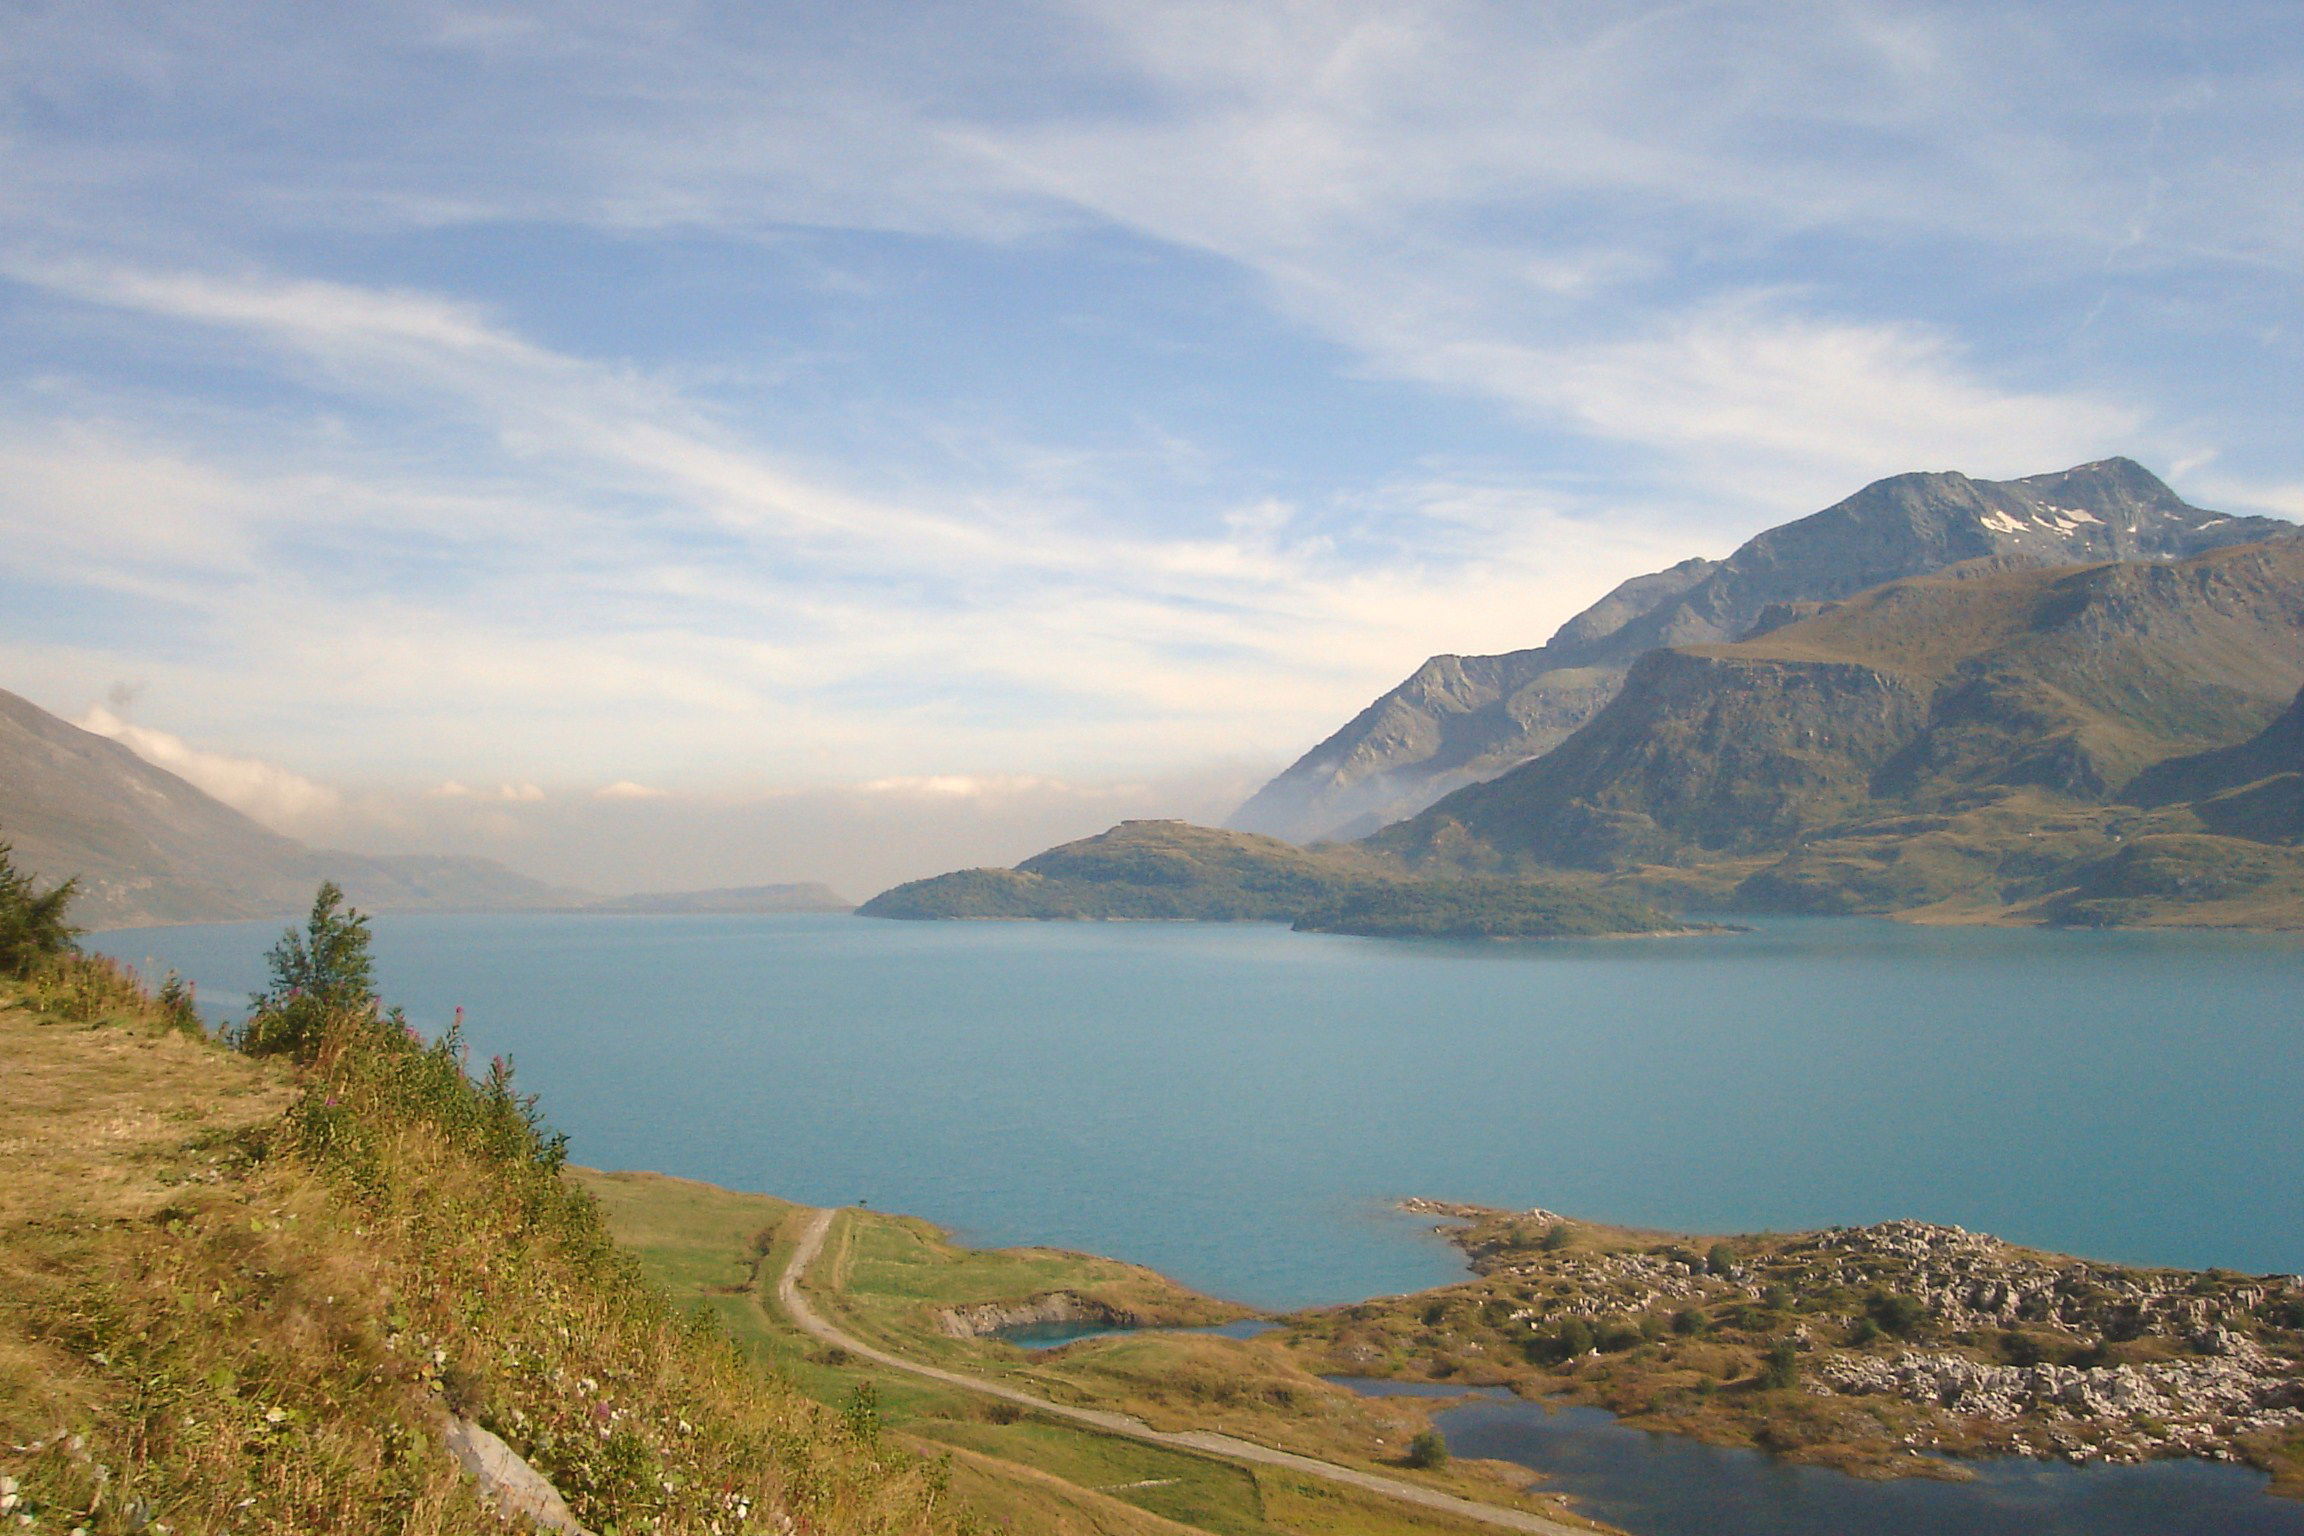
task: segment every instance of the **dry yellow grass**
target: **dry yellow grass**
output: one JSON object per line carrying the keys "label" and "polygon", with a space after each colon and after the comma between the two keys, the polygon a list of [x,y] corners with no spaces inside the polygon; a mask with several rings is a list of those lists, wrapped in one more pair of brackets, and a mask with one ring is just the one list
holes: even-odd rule
{"label": "dry yellow grass", "polygon": [[0,1010],[0,1057],[6,1084],[0,1106],[0,1230],[31,1219],[130,1219],[158,1209],[185,1183],[219,1177],[233,1139],[269,1124],[285,1109],[292,1091],[282,1067],[231,1056],[175,1030],[153,1028],[131,1015],[93,1023],[57,1018],[17,1004]]}
{"label": "dry yellow grass", "polygon": [[588,1526],[604,1532],[876,1531],[916,1536],[953,1529],[944,1467],[765,1378],[720,1335],[670,1306],[610,1243],[589,1201],[560,1182],[551,1150],[509,1102],[468,1083],[450,1061],[376,1025],[354,1033],[297,1078],[172,1030],[157,1008],[115,1008],[92,1023],[40,1015],[0,995],[0,1437],[0,1465],[34,1531],[445,1533],[496,1528],[439,1442],[445,1410],[479,1418],[552,1477]]}

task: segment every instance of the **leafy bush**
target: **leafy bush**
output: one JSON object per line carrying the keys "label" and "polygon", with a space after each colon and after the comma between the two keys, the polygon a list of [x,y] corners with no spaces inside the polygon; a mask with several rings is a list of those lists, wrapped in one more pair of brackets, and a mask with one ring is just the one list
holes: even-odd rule
{"label": "leafy bush", "polygon": [[2034,1366],[2050,1358],[2049,1349],[2039,1337],[2016,1329],[2008,1329],[2000,1334],[1998,1342],[2000,1356],[2011,1364],[2019,1366]]}
{"label": "leafy bush", "polygon": [[1759,1386],[1766,1389],[1787,1389],[1796,1384],[1799,1372],[1799,1361],[1796,1347],[1790,1339],[1784,1339],[1774,1344],[1766,1355],[1755,1379]]}
{"label": "leafy bush", "polygon": [[1581,1318],[1569,1318],[1549,1332],[1531,1337],[1526,1351],[1534,1363],[1558,1363],[1588,1354],[1596,1347],[1597,1341],[1591,1325]]}
{"label": "leafy bush", "polygon": [[1405,1459],[1408,1466],[1423,1469],[1437,1469],[1447,1466],[1450,1454],[1444,1437],[1437,1429],[1429,1428],[1415,1435],[1409,1445]]}
{"label": "leafy bush", "polygon": [[1923,1304],[1913,1297],[1897,1293],[1875,1292],[1866,1300],[1866,1315],[1883,1331],[1901,1338],[1908,1337],[1924,1324],[1928,1314]]}

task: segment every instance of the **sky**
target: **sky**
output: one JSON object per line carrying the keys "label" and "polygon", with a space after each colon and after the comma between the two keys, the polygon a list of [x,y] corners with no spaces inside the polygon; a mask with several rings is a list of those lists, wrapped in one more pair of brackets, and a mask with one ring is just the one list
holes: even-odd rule
{"label": "sky", "polygon": [[824,878],[853,893],[964,862],[1004,862],[1131,814],[1215,818],[1431,654],[1525,648],[1620,579],[1737,542],[1906,469],[2020,476],[2124,452],[2218,510],[2304,516],[2304,29],[2284,4],[1189,3],[480,5],[0,4],[0,686],[127,743],[282,831],[373,851],[469,851],[601,891]]}

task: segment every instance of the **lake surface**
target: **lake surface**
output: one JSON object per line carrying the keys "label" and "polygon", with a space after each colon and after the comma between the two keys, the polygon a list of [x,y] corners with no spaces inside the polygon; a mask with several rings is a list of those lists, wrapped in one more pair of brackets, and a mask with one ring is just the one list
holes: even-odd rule
{"label": "lake surface", "polygon": [[[1422,1288],[1462,1276],[1457,1253],[1390,1204],[1416,1193],[1692,1232],[1796,1229],[1912,1216],[2105,1259],[2288,1273],[2304,1264],[2304,944],[2244,935],[1925,929],[1865,920],[1770,921],[1745,934],[1670,940],[1459,946],[1300,935],[1266,925],[907,924],[846,917],[386,916],[375,924],[381,986],[424,1029],[439,1030],[461,1005],[476,1062],[508,1052],[581,1162],[653,1169],[828,1205],[859,1201],[937,1219],[975,1243],[1048,1243],[1133,1259],[1220,1295],[1275,1309]],[[1459,1454],[1513,1458],[1544,1471],[1592,1512],[1644,1536],[2129,1536],[2304,1536],[2304,1504],[2265,1496],[2261,1474],[2198,1463],[2086,1469],[1998,1462],[1974,1482],[1879,1484],[1626,1428],[1598,1411],[1483,1400],[1449,1410],[1443,1425]],[[211,1009],[258,987],[277,922],[101,933],[96,948],[195,978]]]}
{"label": "lake surface", "polygon": [[[827,1204],[864,1202],[945,1222],[971,1241],[1053,1243],[1136,1260],[1228,1298],[1278,1308],[1422,1288],[1462,1274],[1455,1252],[1388,1205],[1418,1193],[1697,1233],[1796,1228],[1913,1216],[2101,1259],[2304,1272],[2304,945],[2257,936],[1919,928],[1869,920],[1791,920],[1704,938],[1459,946],[1302,935],[1269,925],[914,924],[847,918],[517,915],[380,917],[375,926],[381,986],[422,1028],[439,1029],[460,1004],[476,1061],[507,1051],[580,1162],[651,1169]],[[91,941],[124,959],[181,969],[211,1007],[245,998],[279,923],[113,931]]]}

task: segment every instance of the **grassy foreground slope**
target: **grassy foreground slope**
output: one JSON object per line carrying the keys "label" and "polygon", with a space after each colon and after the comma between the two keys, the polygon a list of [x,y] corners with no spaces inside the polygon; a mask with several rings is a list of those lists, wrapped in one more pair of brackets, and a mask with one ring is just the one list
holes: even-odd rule
{"label": "grassy foreground slope", "polygon": [[451,1532],[496,1526],[441,1440],[449,1412],[491,1428],[552,1479],[584,1524],[599,1532],[942,1531],[957,1528],[945,1470],[761,1373],[725,1335],[672,1304],[613,1243],[591,1200],[563,1180],[558,1141],[542,1133],[500,1064],[477,1083],[465,1075],[455,1041],[425,1047],[372,1009],[331,1016],[295,1050],[256,1057],[219,1046],[109,963],[54,955],[0,994],[0,1462],[10,1518],[29,1530],[109,1532]]}
{"label": "grassy foreground slope", "polygon": [[1300,848],[1277,839],[1172,821],[1127,821],[1107,832],[1048,850],[1011,869],[973,869],[908,883],[878,895],[859,909],[860,915],[904,919],[1287,921],[1300,930],[1370,935],[1469,938],[1593,936],[1664,931],[1680,925],[1641,898],[1582,882],[1416,876],[1351,848]]}

